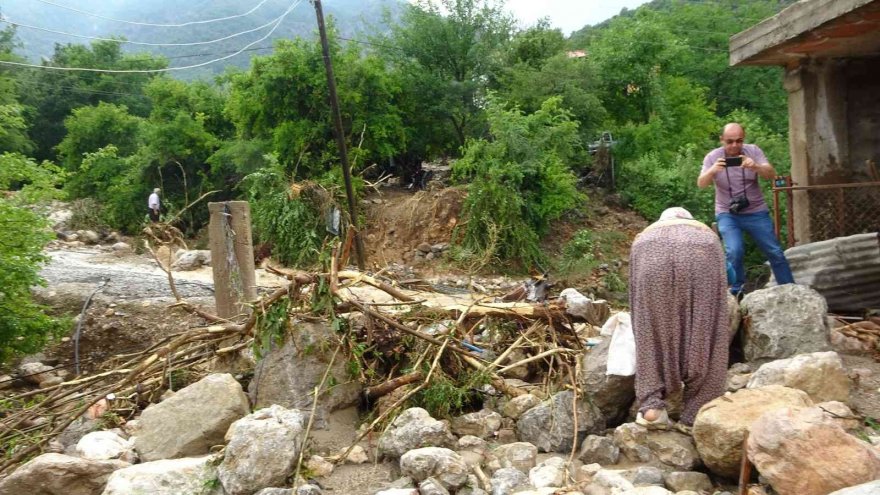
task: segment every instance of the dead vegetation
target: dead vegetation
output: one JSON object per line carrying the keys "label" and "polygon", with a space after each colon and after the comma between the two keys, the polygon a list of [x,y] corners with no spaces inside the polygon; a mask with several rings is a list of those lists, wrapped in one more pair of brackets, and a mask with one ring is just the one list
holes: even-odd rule
{"label": "dead vegetation", "polygon": [[[448,414],[460,412],[487,390],[486,386],[512,397],[526,392],[505,379],[514,370],[530,369],[546,391],[569,387],[576,391],[577,363],[589,325],[579,324],[580,335],[560,305],[552,303],[495,302],[487,296],[455,296],[405,289],[393,280],[351,270],[338,270],[340,260],[334,248],[328,272],[311,273],[272,269],[289,280],[287,285],[253,302],[250,314],[231,320],[219,318],[180,298],[169,270],[167,278],[178,301],[171,307],[203,318],[205,325],[174,332],[143,351],[115,355],[93,372],[46,388],[22,393],[5,399],[0,427],[1,473],[8,472],[45,449],[49,443],[80,417],[101,415],[119,423],[131,418],[175,385],[175,376],[209,374],[218,361],[252,348],[258,355],[266,340],[278,338],[296,320],[324,320],[336,330],[335,341],[326,344],[334,349],[332,362],[342,350],[351,372],[363,385],[365,402],[377,406],[368,429],[364,429],[358,441],[388,420],[398,410],[416,399]],[[178,236],[153,225],[152,238],[159,244],[176,242]],[[314,390],[315,404],[323,390]],[[320,388],[331,386],[323,380]]]}

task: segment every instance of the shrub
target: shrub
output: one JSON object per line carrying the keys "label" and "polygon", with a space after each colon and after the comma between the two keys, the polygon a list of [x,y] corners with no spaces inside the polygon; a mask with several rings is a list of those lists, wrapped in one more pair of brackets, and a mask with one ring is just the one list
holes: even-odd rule
{"label": "shrub", "polygon": [[[552,221],[560,217],[562,213],[576,206],[582,197],[576,189],[576,178],[571,171],[578,145],[577,124],[560,105],[560,98],[554,97],[546,100],[536,113],[526,115],[517,109],[506,109],[492,99],[489,104],[488,114],[492,140],[470,140],[464,151],[464,156],[453,165],[453,178],[469,184],[463,214],[465,221],[462,230],[456,232],[457,242],[468,252],[475,253],[477,258],[498,260],[526,265],[543,259],[538,242]],[[486,233],[495,228],[499,234],[497,240],[487,239]]]}

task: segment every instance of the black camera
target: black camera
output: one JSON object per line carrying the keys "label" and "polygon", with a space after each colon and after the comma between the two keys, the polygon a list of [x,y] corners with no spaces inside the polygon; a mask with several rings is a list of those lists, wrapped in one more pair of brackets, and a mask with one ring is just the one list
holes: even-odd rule
{"label": "black camera", "polygon": [[742,158],[741,156],[737,156],[735,157],[725,157],[725,167],[737,167],[742,165]]}
{"label": "black camera", "polygon": [[750,202],[745,194],[741,194],[732,198],[730,202],[729,211],[732,214],[738,214],[750,206]]}

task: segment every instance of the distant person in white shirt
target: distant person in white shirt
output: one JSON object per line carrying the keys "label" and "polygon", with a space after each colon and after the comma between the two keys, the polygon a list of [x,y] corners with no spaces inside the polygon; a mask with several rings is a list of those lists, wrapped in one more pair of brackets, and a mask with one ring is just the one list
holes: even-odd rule
{"label": "distant person in white shirt", "polygon": [[159,199],[160,188],[155,188],[152,193],[149,197],[148,201],[149,217],[152,222],[158,222],[160,219],[160,197]]}

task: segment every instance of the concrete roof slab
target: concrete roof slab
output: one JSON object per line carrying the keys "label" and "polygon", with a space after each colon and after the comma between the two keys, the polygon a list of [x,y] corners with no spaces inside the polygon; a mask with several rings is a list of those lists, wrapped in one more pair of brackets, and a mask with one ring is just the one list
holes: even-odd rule
{"label": "concrete roof slab", "polygon": [[730,65],[789,65],[805,58],[824,58],[870,56],[880,54],[880,0],[802,0],[749,29],[730,37]]}

